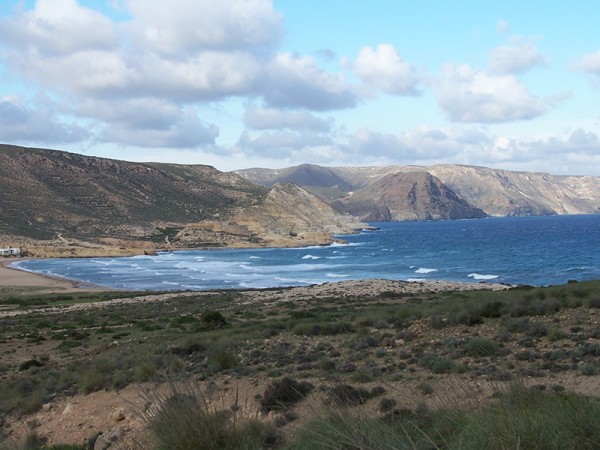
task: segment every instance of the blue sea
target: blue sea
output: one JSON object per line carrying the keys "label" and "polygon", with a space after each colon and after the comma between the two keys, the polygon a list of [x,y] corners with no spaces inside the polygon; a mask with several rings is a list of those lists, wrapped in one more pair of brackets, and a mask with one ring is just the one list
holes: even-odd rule
{"label": "blue sea", "polygon": [[31,260],[14,263],[20,269],[121,289],[150,290],[192,290],[260,288],[309,285],[329,282],[375,278],[412,281],[437,279],[466,282],[492,282],[512,284],[544,285],[561,284],[571,280],[600,279],[600,215],[582,215],[483,219],[477,220],[380,223],[371,224],[381,229],[343,237],[348,243],[322,247],[309,247],[289,249],[198,250],[161,253],[155,256]]}

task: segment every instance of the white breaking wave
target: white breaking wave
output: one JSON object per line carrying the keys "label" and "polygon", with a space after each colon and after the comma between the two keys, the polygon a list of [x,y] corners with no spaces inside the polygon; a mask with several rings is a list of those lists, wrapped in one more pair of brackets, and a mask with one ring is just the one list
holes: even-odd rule
{"label": "white breaking wave", "polygon": [[350,276],[346,274],[332,273],[327,273],[326,276],[332,278],[343,278],[348,277]]}
{"label": "white breaking wave", "polygon": [[467,276],[477,280],[489,280],[498,278],[498,275],[484,274],[472,273]]}
{"label": "white breaking wave", "polygon": [[420,268],[416,270],[415,273],[422,274],[426,274],[436,272],[438,271],[438,269],[430,268]]}
{"label": "white breaking wave", "polygon": [[302,257],[302,259],[306,260],[310,259],[311,260],[316,260],[321,258],[322,257],[311,255],[312,254],[307,254]]}

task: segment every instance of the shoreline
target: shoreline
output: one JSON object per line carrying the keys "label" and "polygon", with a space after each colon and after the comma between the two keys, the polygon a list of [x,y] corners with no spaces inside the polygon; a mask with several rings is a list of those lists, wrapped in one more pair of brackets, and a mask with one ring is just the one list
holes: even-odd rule
{"label": "shoreline", "polygon": [[21,257],[17,258],[8,258],[4,260],[0,260],[0,292],[5,290],[10,291],[23,290],[29,288],[35,289],[36,292],[51,293],[76,292],[90,292],[113,291],[116,289],[108,287],[80,281],[72,280],[66,278],[36,273],[22,269],[10,267],[13,263],[35,259],[46,259],[44,258],[34,258]]}
{"label": "shoreline", "polygon": [[[434,291],[454,290],[458,291],[482,289],[497,290],[510,289],[512,285],[482,281],[465,282],[459,281],[433,280],[420,280],[416,281],[367,278],[360,280],[348,280],[301,286],[276,287],[260,289],[229,289],[233,292],[254,292],[258,293],[276,290],[294,290],[298,292],[305,290],[315,291],[342,291],[347,290],[354,291],[368,285],[368,290],[380,291],[401,289]],[[4,291],[34,289],[40,293],[89,292],[118,291],[114,288],[60,277],[37,273],[9,266],[16,262],[42,258],[31,258],[23,257],[0,260],[0,292]],[[219,289],[193,291],[181,290],[170,292],[166,295],[179,295],[191,292],[197,294],[201,294],[220,291]],[[143,291],[131,290],[131,292],[144,292],[149,295],[157,294],[161,291]]]}

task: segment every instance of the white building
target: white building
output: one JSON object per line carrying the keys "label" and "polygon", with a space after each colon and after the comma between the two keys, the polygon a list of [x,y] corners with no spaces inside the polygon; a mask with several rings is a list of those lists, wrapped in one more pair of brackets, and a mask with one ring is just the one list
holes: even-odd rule
{"label": "white building", "polygon": [[19,248],[5,247],[7,248],[0,248],[0,256],[20,256],[21,254],[21,249]]}

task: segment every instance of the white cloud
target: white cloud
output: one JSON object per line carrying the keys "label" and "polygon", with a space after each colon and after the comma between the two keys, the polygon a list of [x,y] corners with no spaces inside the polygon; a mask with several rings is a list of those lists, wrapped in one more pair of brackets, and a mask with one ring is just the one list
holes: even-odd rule
{"label": "white cloud", "polygon": [[475,69],[465,64],[461,65],[448,64],[443,67],[441,75],[434,83],[432,87],[438,103],[452,121],[459,122],[472,122],[491,123],[530,119],[546,112],[547,106],[541,99],[529,93],[524,86],[513,75],[496,75]]}
{"label": "white cloud", "polygon": [[354,65],[355,70],[357,74],[364,82],[392,95],[414,95],[418,94],[417,85],[419,81],[412,66],[400,58],[399,54],[394,46],[390,44],[379,44],[375,50],[370,47],[363,47],[360,51]]}
{"label": "white cloud", "polygon": [[290,53],[280,53],[272,60],[267,69],[267,76],[261,87],[261,91],[268,105],[276,107],[297,107],[320,111],[347,108],[355,106],[358,100],[358,95],[342,74],[335,74],[327,72],[320,68],[313,57],[294,55]]}
{"label": "white cloud", "polygon": [[16,47],[35,48],[37,52],[48,57],[68,54],[82,50],[106,50],[115,48],[118,40],[114,24],[101,14],[90,9],[80,6],[76,0],[37,0],[33,9],[21,13],[13,17],[0,19],[0,39]]}
{"label": "white cloud", "polygon": [[100,139],[107,142],[112,142],[124,145],[132,145],[144,147],[187,148],[197,148],[201,146],[209,146],[214,144],[219,131],[215,125],[205,125],[192,110],[186,109],[178,119],[167,126],[144,128],[137,126],[131,126],[126,122],[116,122],[108,124],[100,135]]}
{"label": "white cloud", "polygon": [[579,69],[583,71],[588,72],[595,75],[600,75],[600,50],[594,52],[588,53],[584,55],[575,62],[574,66]]}
{"label": "white cloud", "polygon": [[[262,70],[260,63],[250,53],[238,52],[204,51],[182,61],[174,59],[162,58],[156,55],[149,56],[140,61],[139,69],[141,73],[140,88],[145,96],[149,95],[186,102],[219,100],[234,95],[252,94],[256,87],[257,78]],[[131,86],[132,92],[135,92],[136,86]]]}
{"label": "white cloud", "polygon": [[298,111],[282,110],[271,108],[247,108],[244,117],[245,124],[249,127],[256,130],[279,129],[286,128],[294,130],[309,130],[321,132],[329,131],[331,124],[331,120],[321,119],[306,111]]}
{"label": "white cloud", "polygon": [[200,50],[231,50],[250,49],[255,50],[262,47],[277,44],[283,33],[283,17],[273,9],[272,2],[267,0],[173,0],[165,1],[125,0],[134,18],[131,27],[136,37],[144,42],[144,45],[170,57],[177,55],[184,55]]}
{"label": "white cloud", "polygon": [[237,144],[243,151],[247,150],[265,157],[266,156],[276,159],[289,156],[301,150],[304,152],[304,150],[311,147],[327,145],[331,144],[331,139],[327,136],[322,134],[306,131],[295,131],[286,130],[282,131],[266,132],[254,137],[247,132],[243,132]]}
{"label": "white cloud", "polygon": [[501,75],[522,73],[536,66],[542,66],[548,64],[545,57],[533,43],[527,42],[521,38],[515,36],[508,45],[501,46],[491,51],[489,55],[488,70],[491,73]]}
{"label": "white cloud", "polygon": [[87,139],[89,136],[88,132],[78,125],[62,123],[56,117],[56,111],[43,105],[32,107],[25,104],[18,98],[14,97],[0,98],[0,135],[4,142],[12,142],[54,144],[70,143]]}
{"label": "white cloud", "polygon": [[115,109],[115,105],[112,101],[88,99],[79,105],[75,111],[78,114],[96,120],[108,123],[120,123],[127,127],[142,129],[149,129],[153,128],[160,129],[168,128],[181,119],[182,112],[179,106],[173,103],[153,98],[137,98],[135,99],[125,99],[119,102],[119,107]]}
{"label": "white cloud", "polygon": [[360,129],[349,139],[348,148],[351,153],[363,158],[384,157],[391,161],[404,164],[426,163],[456,160],[461,154],[470,149],[475,149],[479,151],[490,144],[490,138],[477,129],[461,129],[447,128],[439,129],[424,127],[421,127],[396,134],[375,132],[367,129]]}

